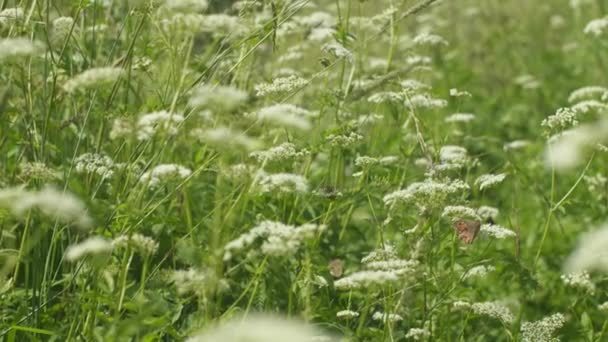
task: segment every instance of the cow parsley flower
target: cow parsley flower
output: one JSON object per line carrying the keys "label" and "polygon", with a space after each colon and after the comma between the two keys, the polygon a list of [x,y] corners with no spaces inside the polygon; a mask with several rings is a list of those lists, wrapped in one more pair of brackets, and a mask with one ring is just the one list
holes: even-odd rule
{"label": "cow parsley flower", "polygon": [[495,224],[483,224],[480,229],[480,233],[498,239],[504,239],[517,236],[515,232],[511,230]]}
{"label": "cow parsley flower", "polygon": [[549,129],[564,128],[578,125],[578,112],[570,108],[559,108],[554,115],[549,116],[542,121],[541,126],[549,128]]}
{"label": "cow parsley flower", "polygon": [[384,324],[398,322],[403,320],[403,317],[400,315],[391,313],[391,314],[376,311],[372,316],[372,320],[379,321],[383,322]]}
{"label": "cow parsley flower", "polygon": [[603,120],[591,125],[583,125],[573,129],[564,132],[550,141],[545,156],[548,164],[560,171],[564,171],[572,168],[578,165],[582,161],[584,150],[604,141],[606,138],[606,132],[608,132],[608,121]]}
{"label": "cow parsley flower", "polygon": [[430,333],[428,329],[426,328],[410,328],[405,336],[406,339],[410,339],[416,341],[425,340],[429,338],[430,337]]}
{"label": "cow parsley flower", "polygon": [[422,33],[418,35],[413,39],[413,43],[420,46],[423,45],[430,46],[445,45],[445,46],[449,45],[447,41],[442,37],[438,35],[434,34],[424,33]]}
{"label": "cow parsley flower", "polygon": [[17,217],[24,217],[28,211],[36,209],[48,216],[65,223],[72,223],[82,228],[89,228],[92,224],[92,220],[89,215],[84,203],[75,196],[69,193],[58,190],[51,186],[47,186],[39,191],[29,191],[22,188],[10,188],[0,190],[0,206],[7,208]]}
{"label": "cow parsley flower", "polygon": [[351,132],[346,134],[338,134],[336,135],[332,134],[326,137],[325,139],[331,146],[335,147],[339,147],[345,149],[353,147],[357,143],[363,140],[363,136],[355,132]]}
{"label": "cow parsley flower", "polygon": [[66,260],[71,261],[75,261],[81,259],[86,256],[93,255],[108,254],[112,251],[113,247],[112,243],[108,240],[101,237],[95,236],[87,239],[77,244],[70,245],[65,252],[65,256]]}
{"label": "cow parsley flower", "polygon": [[522,149],[530,145],[530,142],[525,140],[514,140],[503,145],[503,150],[508,151],[513,150],[517,150]]}
{"label": "cow parsley flower", "polygon": [[244,91],[232,86],[214,86],[205,84],[197,87],[192,91],[191,96],[188,103],[190,107],[197,108],[203,108],[221,112],[229,112],[240,106],[248,98],[248,94]]}
{"label": "cow parsley flower", "polygon": [[590,271],[597,270],[604,272],[608,272],[608,251],[606,247],[608,244],[608,225],[606,224],[594,231],[588,232],[582,235],[575,249],[566,260],[564,268],[567,272],[581,272],[586,270]]}
{"label": "cow parsley flower", "polygon": [[260,170],[254,178],[254,185],[260,192],[265,193],[269,192],[290,193],[294,192],[297,193],[308,193],[309,187],[307,179],[303,176],[289,173],[283,173],[269,174]]}
{"label": "cow parsley flower", "polygon": [[499,320],[505,324],[510,324],[514,321],[514,317],[511,311],[505,306],[497,302],[481,302],[479,303],[473,303],[471,306],[472,311],[476,314],[482,316],[487,316]]}
{"label": "cow parsley flower", "polygon": [[443,99],[438,99],[434,98],[427,94],[416,94],[409,98],[406,98],[405,103],[410,109],[420,108],[427,109],[439,109],[443,108],[447,106],[447,101]]}
{"label": "cow parsley flower", "polygon": [[488,206],[480,206],[477,210],[477,214],[480,218],[484,220],[491,219],[495,220],[499,214],[499,210],[497,208]]}
{"label": "cow parsley flower", "polygon": [[174,11],[193,12],[203,12],[207,9],[209,4],[207,0],[166,0],[164,6],[166,9]]}
{"label": "cow parsley flower", "polygon": [[207,129],[196,129],[192,131],[190,135],[201,141],[219,148],[237,148],[249,151],[259,147],[260,143],[257,139],[253,138],[242,132],[223,126]]}
{"label": "cow parsley flower", "polygon": [[263,83],[255,85],[256,96],[262,97],[263,96],[280,94],[291,93],[303,87],[308,84],[307,80],[295,75],[285,77],[281,77],[273,79],[272,83]]}
{"label": "cow parsley flower", "polygon": [[522,342],[552,342],[558,340],[553,337],[556,330],[560,329],[566,323],[566,318],[562,313],[557,313],[535,322],[523,322],[521,326]]}
{"label": "cow parsley flower", "polygon": [[308,130],[312,128],[310,121],[310,118],[315,117],[319,113],[312,112],[297,106],[289,104],[278,104],[260,109],[257,113],[257,118],[261,121],[280,126],[302,130]]}
{"label": "cow parsley flower", "polygon": [[586,114],[592,111],[596,111],[600,112],[606,110],[608,107],[608,105],[607,105],[596,100],[584,100],[575,104],[570,108],[577,113]]}
{"label": "cow parsley flower", "polygon": [[590,21],[585,27],[583,31],[585,34],[590,35],[597,37],[601,36],[608,28],[608,16],[605,17],[596,19]]}
{"label": "cow parsley flower", "polygon": [[7,8],[1,11],[0,12],[0,28],[4,26],[8,26],[11,23],[15,22],[22,21],[25,17],[23,9],[18,7],[13,7],[15,8]]}
{"label": "cow parsley flower", "polygon": [[405,204],[415,204],[420,207],[433,206],[431,207],[441,206],[450,195],[469,190],[469,186],[461,180],[447,181],[438,181],[430,179],[426,179],[425,181],[412,183],[405,189],[395,191],[384,196],[383,200],[386,206],[391,206],[398,203]]}
{"label": "cow parsley flower", "polygon": [[63,88],[67,93],[74,93],[74,92],[98,87],[116,82],[124,73],[121,68],[113,67],[100,67],[86,70],[70,79],[64,83]]}
{"label": "cow parsley flower", "polygon": [[155,254],[160,244],[153,239],[144,235],[136,233],[132,235],[122,235],[116,238],[112,241],[112,245],[117,248],[132,248],[136,250],[144,256],[149,256]]}
{"label": "cow parsley flower", "polygon": [[104,178],[111,178],[114,173],[113,169],[114,167],[114,163],[111,158],[107,156],[102,154],[92,153],[86,153],[79,156],[75,159],[75,168],[76,172],[81,173],[85,173],[96,174]]}
{"label": "cow parsley flower", "polygon": [[387,91],[383,91],[381,92],[377,92],[368,97],[367,101],[376,104],[389,102],[390,103],[400,103],[404,100],[404,96],[402,93]]}
{"label": "cow parsley flower", "polygon": [[359,316],[359,313],[355,311],[349,310],[343,310],[336,313],[336,315],[337,318],[344,318],[346,319],[355,318]]}
{"label": "cow parsley flower", "polygon": [[500,173],[502,174],[485,174],[478,177],[475,181],[475,185],[477,185],[481,191],[485,189],[501,183],[506,178],[506,174],[504,173]]}
{"label": "cow parsley flower", "polygon": [[401,278],[393,271],[371,270],[364,270],[349,275],[335,281],[333,286],[338,290],[347,290],[364,288],[376,286],[380,286],[397,282]]}
{"label": "cow parsley flower", "polygon": [[249,156],[255,159],[258,163],[262,164],[273,163],[278,163],[293,160],[305,156],[309,154],[309,150],[298,150],[293,143],[286,142],[279,145],[266,150],[260,151],[256,151],[252,152]]}
{"label": "cow parsley flower", "polygon": [[143,184],[152,188],[156,187],[167,181],[176,179],[181,180],[188,178],[192,174],[191,170],[187,168],[180,165],[174,164],[161,164],[148,171],[141,175],[139,181]]}
{"label": "cow parsley flower", "polygon": [[592,295],[595,293],[595,284],[591,281],[591,277],[587,271],[583,271],[579,272],[566,274],[562,274],[560,277],[564,284],[567,286],[575,288],[579,288],[584,290],[588,293]]}
{"label": "cow parsley flower", "polygon": [[464,147],[451,145],[447,145],[442,147],[441,148],[439,154],[440,162],[445,167],[449,166],[451,168],[461,168],[467,165],[469,159],[467,151]]}
{"label": "cow parsley flower", "polygon": [[0,61],[11,59],[15,59],[35,56],[42,52],[43,48],[41,43],[24,38],[5,38],[0,40]]}
{"label": "cow parsley flower", "polygon": [[181,295],[191,293],[198,294],[198,295],[202,294],[204,290],[213,277],[208,271],[192,268],[185,270],[173,270],[169,276],[169,282],[174,284],[176,289],[177,293]]}
{"label": "cow parsley flower", "polygon": [[472,121],[475,119],[475,115],[471,113],[454,113],[444,119],[445,123],[453,123],[458,122],[467,123]]}
{"label": "cow parsley flower", "polygon": [[443,208],[442,217],[447,217],[455,219],[458,218],[467,218],[477,220],[481,219],[475,210],[471,208],[464,206],[447,206]]}
{"label": "cow parsley flower", "polygon": [[463,274],[463,279],[482,278],[486,276],[491,272],[493,272],[496,268],[492,266],[479,265],[479,266],[472,267],[472,268],[465,272],[464,276]]}
{"label": "cow parsley flower", "polygon": [[157,133],[164,133],[169,135],[173,135],[177,134],[179,126],[185,119],[182,115],[165,111],[159,111],[142,115],[139,119],[136,126],[137,139],[143,141],[152,139]]}
{"label": "cow parsley flower", "polygon": [[287,225],[280,222],[270,221],[263,221],[252,229],[226,244],[224,247],[224,260],[230,260],[233,254],[237,252],[259,243],[259,250],[262,254],[272,256],[286,256],[293,255],[306,241],[314,238],[326,230],[327,226],[309,223],[299,226]]}
{"label": "cow parsley flower", "polygon": [[571,92],[568,98],[568,102],[575,103],[584,100],[596,99],[601,97],[608,93],[608,88],[600,86],[584,86],[586,87],[579,88]]}
{"label": "cow parsley flower", "polygon": [[352,52],[347,49],[341,44],[337,42],[331,42],[322,46],[322,51],[323,51],[330,54],[339,59],[345,59],[351,63],[355,60],[354,59]]}

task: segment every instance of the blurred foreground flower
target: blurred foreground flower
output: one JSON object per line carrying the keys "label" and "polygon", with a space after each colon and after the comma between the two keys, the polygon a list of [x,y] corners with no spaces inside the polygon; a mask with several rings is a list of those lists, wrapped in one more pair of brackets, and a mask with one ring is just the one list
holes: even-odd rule
{"label": "blurred foreground flower", "polygon": [[560,135],[550,140],[547,147],[546,156],[547,164],[561,171],[564,171],[576,167],[583,159],[585,149],[595,146],[605,140],[608,129],[608,120],[603,120],[594,124],[584,125],[564,132]]}
{"label": "blurred foreground flower", "polygon": [[[241,318],[234,319],[222,325],[210,328],[198,335],[189,338],[185,342],[215,342],[219,341],[226,342],[282,342],[286,341],[293,342],[308,342],[312,341],[320,335],[320,332],[305,323],[272,316],[257,315],[243,319]],[[329,337],[328,341],[336,341]]]}
{"label": "blurred foreground flower", "polygon": [[580,238],[578,246],[571,254],[566,261],[564,267],[565,271],[571,273],[576,272],[596,270],[608,272],[608,252],[605,247],[608,243],[608,224],[602,225],[602,227],[595,231],[586,233]]}

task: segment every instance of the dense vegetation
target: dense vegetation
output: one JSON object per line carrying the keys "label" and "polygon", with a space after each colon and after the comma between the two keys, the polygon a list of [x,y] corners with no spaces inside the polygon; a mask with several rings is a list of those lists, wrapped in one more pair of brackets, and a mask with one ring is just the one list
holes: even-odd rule
{"label": "dense vegetation", "polygon": [[70,0],[0,0],[0,341],[409,341],[608,341],[607,313],[608,227],[603,225],[608,212],[607,146],[608,4],[601,0],[369,0]]}

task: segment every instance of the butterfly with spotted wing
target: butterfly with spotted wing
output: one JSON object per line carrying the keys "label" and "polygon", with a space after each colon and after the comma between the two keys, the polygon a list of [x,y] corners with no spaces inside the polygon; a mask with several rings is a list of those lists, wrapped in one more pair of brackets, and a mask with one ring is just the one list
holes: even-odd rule
{"label": "butterfly with spotted wing", "polygon": [[459,239],[466,244],[471,244],[474,240],[481,227],[481,223],[478,221],[474,221],[468,220],[460,219],[454,222],[453,226],[457,234]]}

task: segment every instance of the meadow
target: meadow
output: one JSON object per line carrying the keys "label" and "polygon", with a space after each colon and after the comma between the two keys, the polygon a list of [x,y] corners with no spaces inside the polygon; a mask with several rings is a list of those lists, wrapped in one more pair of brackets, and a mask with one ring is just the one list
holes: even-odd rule
{"label": "meadow", "polygon": [[603,0],[83,0],[0,0],[0,341],[187,341],[191,342],[420,341],[608,341],[608,119],[608,3]]}

